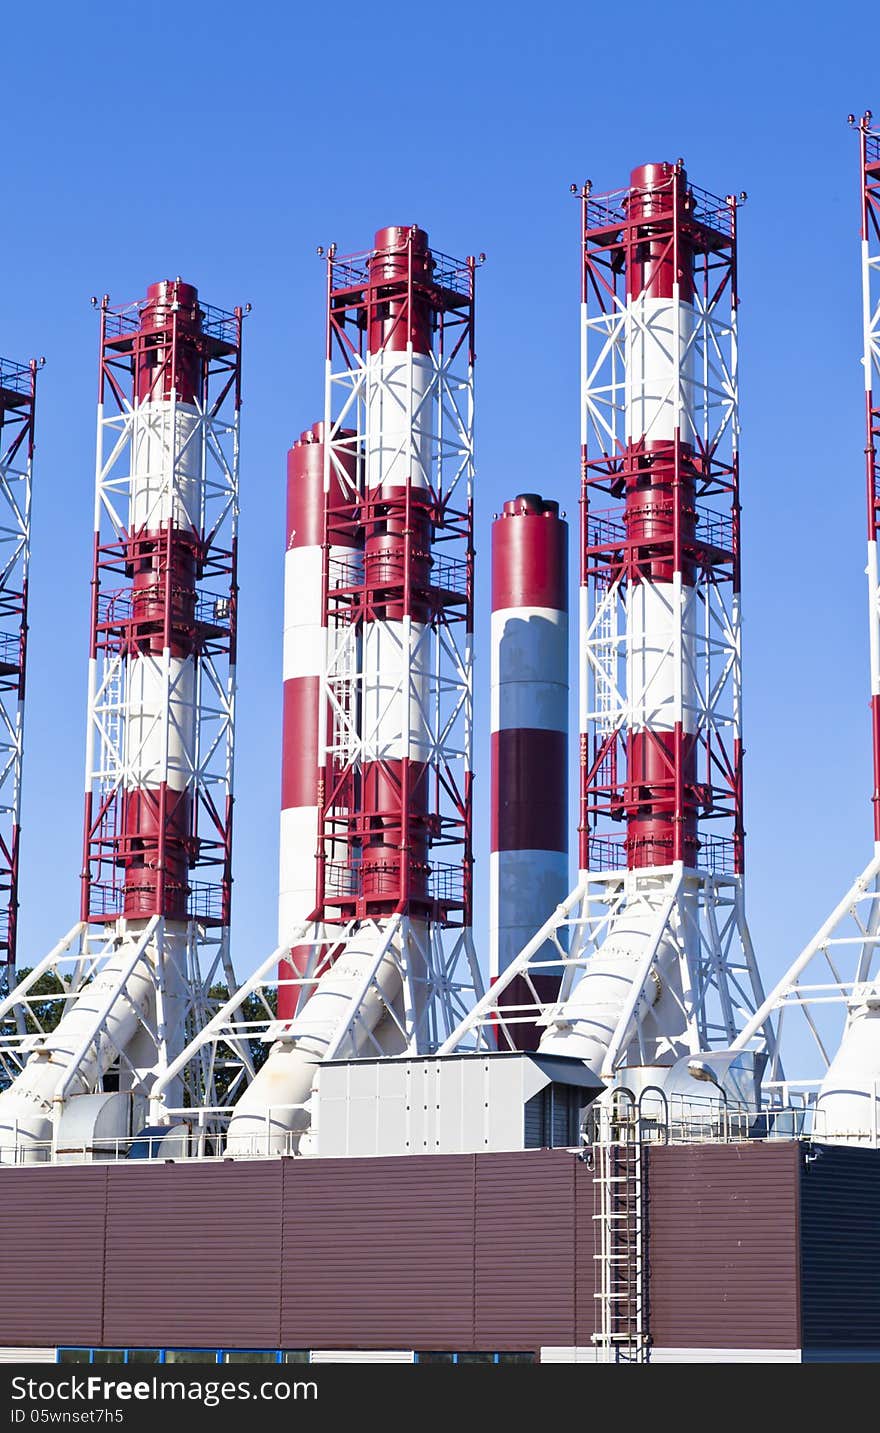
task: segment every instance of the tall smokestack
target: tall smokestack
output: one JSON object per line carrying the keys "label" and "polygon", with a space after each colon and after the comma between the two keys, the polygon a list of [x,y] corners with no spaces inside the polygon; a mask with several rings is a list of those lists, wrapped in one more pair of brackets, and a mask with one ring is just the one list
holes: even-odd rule
{"label": "tall smokestack", "polygon": [[736,201],[693,189],[680,162],[639,165],[624,191],[594,196],[589,185],[582,190],[582,381],[580,654],[580,872],[578,884],[528,942],[441,1050],[505,1035],[504,1009],[513,982],[526,980],[554,941],[563,978],[557,1003],[533,1003],[533,1018],[544,1028],[539,1051],[580,1059],[610,1087],[619,1082],[632,1092],[663,1083],[692,1053],[726,1047],[763,997],[745,918],[743,876],[737,340]]}
{"label": "tall smokestack", "polygon": [[[492,735],[489,973],[494,982],[565,897],[569,889],[567,783],[568,731],[568,529],[555,502],[524,493],[506,504],[492,527],[491,726]],[[507,1014],[505,1025],[517,1049],[535,1049],[540,1035],[532,1020],[519,1025],[513,1013],[517,1006],[553,1001],[559,988],[558,974],[538,971],[533,965],[531,991],[520,976],[507,988],[502,1004]],[[535,959],[558,960],[557,951],[548,943]]]}
{"label": "tall smokestack", "polygon": [[76,1097],[103,1091],[105,1075],[132,1099],[131,1117],[150,1100],[152,1120],[166,1123],[176,1108],[210,1099],[214,1075],[203,1069],[188,1086],[169,1081],[158,1099],[155,1084],[186,1044],[193,1026],[207,1020],[213,984],[234,981],[229,945],[237,581],[238,435],[242,310],[226,313],[202,307],[195,287],[177,278],[152,284],[141,302],[118,310],[102,303],[86,765],[85,823],[80,922],[15,993],[14,1000],[27,1014],[31,986],[43,975],[56,974],[68,990],[57,1029],[38,1044],[8,1091],[0,1096],[0,1141],[26,1157],[42,1158]]}
{"label": "tall smokestack", "polygon": [[[322,432],[313,431],[322,464],[323,520],[308,520],[309,539],[292,559],[291,572],[317,563],[317,541],[321,541],[320,613],[311,594],[304,599],[302,624],[291,631],[286,670],[304,678],[319,675],[317,707],[304,680],[291,694],[285,749],[303,778],[285,793],[284,901],[304,915],[296,932],[285,919],[282,939],[294,952],[282,956],[279,1011],[286,1020],[265,1064],[236,1104],[227,1133],[232,1155],[291,1149],[309,1127],[315,1064],[330,1058],[431,1051],[452,1028],[480,981],[471,935],[472,867],[471,796],[473,577],[472,502],[473,259],[462,263],[432,252],[426,232],[415,225],[379,229],[370,252],[340,259],[331,249],[328,282],[327,405]],[[318,454],[304,451],[292,461],[295,483],[316,490]],[[288,873],[296,849],[299,887],[294,901]],[[317,863],[305,856],[315,819]],[[226,1014],[232,1020],[241,1003],[233,1000]],[[287,992],[301,990],[297,1007]]]}
{"label": "tall smokestack", "polygon": [[[325,466],[324,425],[319,422],[301,434],[288,453],[287,502],[287,541],[285,563],[283,671],[282,792],[279,899],[279,943],[282,947],[296,928],[311,919],[318,903],[318,839],[320,804],[320,770],[324,744],[319,739],[319,717],[324,650],[323,593],[324,546],[326,539],[324,479]],[[324,952],[314,945],[300,945],[279,967],[278,1018],[290,1019],[311,990],[308,980]],[[356,528],[334,532],[328,560],[333,582],[357,581],[362,543]],[[335,467],[328,472],[333,491],[331,507],[342,501],[343,493]],[[353,458],[348,453],[343,460],[347,482],[355,482]]]}

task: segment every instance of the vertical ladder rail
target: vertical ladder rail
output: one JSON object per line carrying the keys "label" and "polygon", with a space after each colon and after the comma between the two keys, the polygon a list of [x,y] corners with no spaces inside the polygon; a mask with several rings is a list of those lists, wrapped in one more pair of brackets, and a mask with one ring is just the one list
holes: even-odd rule
{"label": "vertical ladder rail", "polygon": [[600,1110],[594,1153],[594,1219],[598,1235],[595,1257],[598,1276],[595,1296],[599,1309],[598,1328],[593,1337],[600,1361],[611,1363],[647,1363],[649,1346],[647,1327],[643,1155],[639,1115],[633,1103],[623,1110],[616,1103]]}

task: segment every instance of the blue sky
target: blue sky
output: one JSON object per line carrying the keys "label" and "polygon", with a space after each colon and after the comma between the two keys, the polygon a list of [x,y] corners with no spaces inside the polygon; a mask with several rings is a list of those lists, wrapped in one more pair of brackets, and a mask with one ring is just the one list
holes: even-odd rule
{"label": "blue sky", "polygon": [[0,354],[48,358],[41,382],[33,528],[32,633],[23,824],[21,960],[32,964],[77,918],[80,859],[97,326],[88,296],[136,299],[153,279],[180,274],[220,307],[248,302],[243,413],[241,635],[236,818],[235,963],[244,974],[275,945],[285,454],[289,441],[321,413],[323,274],[314,247],[335,240],[343,251],[365,248],[379,225],[418,222],[447,253],[487,252],[478,295],[478,890],[484,920],[488,837],[488,557],[490,516],[516,491],[540,489],[575,513],[578,466],[578,213],[567,186],[588,176],[600,190],[622,186],[635,163],[684,156],[693,181],[715,192],[749,191],[740,229],[746,783],[750,922],[766,982],[772,982],[869,857],[871,841],[856,142],[844,117],[880,103],[877,8],[862,3],[695,6],[632,1],[619,16],[605,4],[405,6],[241,4],[45,2],[3,15],[4,147]]}

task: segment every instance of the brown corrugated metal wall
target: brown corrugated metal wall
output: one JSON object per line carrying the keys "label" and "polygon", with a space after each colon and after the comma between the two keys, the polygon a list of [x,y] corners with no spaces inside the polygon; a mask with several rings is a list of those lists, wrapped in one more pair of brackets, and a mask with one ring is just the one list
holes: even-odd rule
{"label": "brown corrugated metal wall", "polygon": [[[576,1342],[577,1280],[585,1271],[573,1258],[574,1235],[579,1219],[592,1220],[592,1187],[588,1170],[574,1158],[530,1161],[520,1156],[479,1156],[476,1163],[476,1225],[479,1235],[475,1251],[475,1321],[472,1347],[487,1349],[535,1349],[543,1345],[568,1345]],[[586,1269],[593,1294],[592,1259]]]}
{"label": "brown corrugated metal wall", "polygon": [[[6,1261],[7,1287],[15,1287],[16,1299],[0,1301],[0,1344],[302,1348],[534,1349],[542,1343],[573,1344],[592,1329],[592,1186],[588,1169],[567,1152],[545,1150],[516,1154],[307,1161],[293,1160],[36,1170],[0,1170],[0,1190],[15,1239]],[[580,1228],[580,1259],[574,1257],[573,1239]]]}
{"label": "brown corrugated metal wall", "polygon": [[166,1164],[135,1171],[113,1167],[106,1173],[108,1214],[105,1268],[103,1343],[108,1346],[208,1346],[277,1347],[281,1288],[281,1263],[273,1242],[279,1223],[284,1168],[280,1160],[250,1163]]}
{"label": "brown corrugated metal wall", "polygon": [[457,1348],[460,1338],[471,1348],[473,1321],[473,1271],[475,1158],[459,1156],[416,1156],[388,1159],[327,1160],[313,1163],[285,1161],[284,1214],[285,1267],[279,1347]]}
{"label": "brown corrugated metal wall", "polygon": [[798,1194],[799,1150],[797,1143],[752,1143],[735,1145],[652,1147],[648,1153],[649,1323],[653,1345],[664,1348],[796,1349],[800,1347]]}
{"label": "brown corrugated metal wall", "polygon": [[2,1243],[3,1296],[0,1300],[0,1344],[50,1346],[64,1339],[81,1346],[101,1341],[103,1326],[104,1251],[106,1219],[106,1171],[96,1169],[55,1167],[0,1171],[0,1195],[5,1216]]}
{"label": "brown corrugated metal wall", "polygon": [[[524,1153],[310,1161],[284,1160],[209,1164],[0,1170],[0,1190],[7,1216],[4,1286],[16,1293],[0,1302],[0,1345],[64,1345],[303,1348],[536,1349],[544,1345],[589,1346],[595,1318],[592,1177],[587,1165],[563,1150]],[[797,1149],[796,1145],[652,1149],[649,1161],[651,1334],[659,1347],[797,1347]]]}

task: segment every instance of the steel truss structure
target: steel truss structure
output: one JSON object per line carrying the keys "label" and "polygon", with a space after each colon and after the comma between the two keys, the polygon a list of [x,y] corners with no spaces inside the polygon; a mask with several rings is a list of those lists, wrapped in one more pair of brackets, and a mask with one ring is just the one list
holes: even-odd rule
{"label": "steel truss structure", "polygon": [[[866,491],[868,519],[868,601],[872,723],[874,855],[735,1041],[734,1051],[751,1047],[757,1021],[775,1014],[780,1038],[787,1024],[789,1041],[796,1037],[788,1012],[791,1008],[801,1013],[800,1033],[805,1035],[822,1077],[786,1081],[774,1064],[768,1070],[768,1088],[774,1101],[785,1106],[798,1091],[809,1113],[809,1126],[817,1137],[841,1137],[837,1117],[821,1104],[827,1073],[851,1040],[869,1032],[864,1018],[880,1008],[880,566],[878,562],[878,528],[880,524],[880,134],[869,110],[858,120],[848,117],[858,134],[860,147],[861,265],[863,308]],[[850,1131],[850,1136],[878,1141],[878,1100],[880,1096],[880,1040],[873,1038],[873,1049],[865,1043],[855,1064],[846,1068],[847,1083],[873,1089],[869,1115],[862,1129]]]}
{"label": "steel truss structure", "polygon": [[[327,257],[327,329],[324,424],[323,647],[318,710],[318,817],[316,906],[202,1031],[164,1079],[167,1084],[192,1058],[247,1057],[247,1041],[283,1039],[288,1024],[275,1018],[278,986],[298,994],[299,1011],[354,943],[370,953],[321,1059],[388,1052],[373,1033],[377,1001],[396,1049],[430,1053],[448,1037],[483,989],[472,937],[473,560],[474,258],[456,261],[431,249],[426,273],[421,231],[410,229],[389,270],[381,248],[341,258],[332,246]],[[227,1103],[231,1105],[250,1072],[244,1058],[239,1078],[230,1085]],[[389,997],[389,968],[403,993],[399,1003]],[[378,348],[374,333],[381,322],[386,332]],[[293,948],[296,962],[283,966]]]}
{"label": "steel truss structure", "polygon": [[30,551],[32,474],[35,434],[36,382],[41,360],[22,365],[0,359],[0,997],[4,996],[15,982],[24,706],[26,677],[28,582]]}
{"label": "steel truss structure", "polygon": [[[580,879],[575,889],[442,1048],[451,1050],[468,1036],[485,1045],[513,1043],[509,1026],[534,1019],[540,1004],[529,974],[563,972],[559,1001],[540,1010],[538,1024],[557,1022],[582,973],[627,911],[642,909],[643,943],[637,973],[605,1054],[601,1076],[610,1083],[626,1060],[643,1060],[638,1017],[661,944],[679,966],[678,1043],[691,1053],[726,1046],[763,999],[744,910],[743,873],[740,600],[740,536],[736,238],[737,198],[719,199],[688,184],[681,162],[671,167],[662,204],[638,187],[595,197],[587,184],[581,192],[582,235],[581,416],[582,421],[580,643]],[[634,639],[636,610],[652,580],[664,609],[652,649]],[[661,308],[634,291],[633,274],[650,264],[656,274],[666,265],[677,278]],[[536,1003],[501,1009],[499,998],[514,978],[522,975]],[[677,719],[661,732],[650,728],[664,686]],[[537,956],[548,939],[557,947],[553,960]],[[693,288],[684,303],[685,272]],[[662,589],[653,575],[669,574]]]}
{"label": "steel truss structure", "polygon": [[[413,342],[407,344],[404,364],[387,360],[390,342],[368,362],[368,332],[377,301],[372,252],[328,260],[328,337],[325,388],[325,531],[328,551],[350,531],[403,533],[402,545],[326,561],[324,575],[327,646],[318,729],[329,734],[318,764],[325,774],[318,840],[318,915],[331,933],[340,923],[400,914],[402,972],[408,988],[407,1046],[415,1051],[433,1050],[457,1022],[480,980],[472,943],[473,476],[474,258],[461,262],[432,251],[434,267],[428,283],[417,273],[411,232],[404,271],[396,280],[395,327],[408,334],[418,325],[417,309],[427,301],[433,317],[433,343],[428,347],[429,377],[417,382]],[[429,831],[429,869],[410,858],[377,863],[369,854],[371,815],[365,804],[365,771],[376,765],[393,793],[392,830],[402,853],[415,853]],[[398,609],[408,614],[392,632],[393,655],[386,663],[379,700],[369,695],[366,655],[374,620]],[[383,453],[386,471],[398,469],[407,482],[373,488],[368,480],[370,454]],[[411,784],[416,759],[427,787],[416,810]],[[392,733],[387,717],[397,711],[404,719]],[[388,758],[389,749],[405,751],[402,762]],[[387,302],[393,288],[382,285]]]}
{"label": "steel truss structure", "polygon": [[[54,1051],[62,1069],[52,1097],[58,1111],[68,1094],[101,1090],[109,1068],[113,1087],[148,1094],[188,1039],[207,1023],[218,1003],[236,984],[229,947],[234,741],[242,309],[226,312],[201,305],[194,330],[185,333],[183,289],[179,281],[153,287],[171,292],[154,323],[149,316],[153,297],[121,307],[100,304],[100,356],[81,911],[79,921],[0,1007],[0,1018],[14,1012],[19,1034],[1,1039],[0,1063],[13,1081],[35,1051]],[[211,1071],[195,1062],[174,1100],[203,1104],[213,1098]],[[44,1027],[46,1009],[66,1020],[55,1036]],[[152,1106],[152,1118],[165,1118],[161,1098]],[[184,398],[186,364],[196,376]],[[75,1014],[75,1040],[61,1038]],[[137,386],[149,374],[149,396]]]}
{"label": "steel truss structure", "polygon": [[[160,413],[147,411],[127,391],[134,365],[156,350],[157,367],[172,368],[178,348],[175,334],[167,344],[139,330],[140,305],[111,310],[106,298],[102,306],[92,617],[86,763],[86,806],[81,920],[109,923],[126,913],[122,807],[128,778],[150,763],[149,750],[161,728],[165,753],[177,732],[191,723],[197,732],[184,783],[191,794],[190,865],[203,879],[187,881],[187,891],[170,891],[168,845],[172,825],[155,797],[155,847],[142,856],[155,873],[147,900],[159,914],[185,898],[187,918],[198,927],[197,944],[215,950],[228,945],[231,896],[231,838],[237,602],[237,552],[242,311],[228,313],[202,306],[202,391],[195,397],[196,422],[180,422],[174,375],[170,374],[170,398]],[[176,527],[162,515],[172,495],[195,539],[198,585],[191,605],[170,559],[160,563],[160,586],[147,592],[149,610],[143,614],[144,589],[133,592],[130,580],[154,529],[160,527],[169,554]],[[162,623],[162,654],[148,657],[158,689],[154,715],[135,724],[128,720],[130,660],[136,651],[141,661],[144,629]],[[146,508],[132,528],[128,500],[135,481],[134,457],[139,444],[172,433],[174,450],[164,473],[155,475]],[[188,692],[167,654],[177,631],[184,628],[196,654],[196,678]]]}

